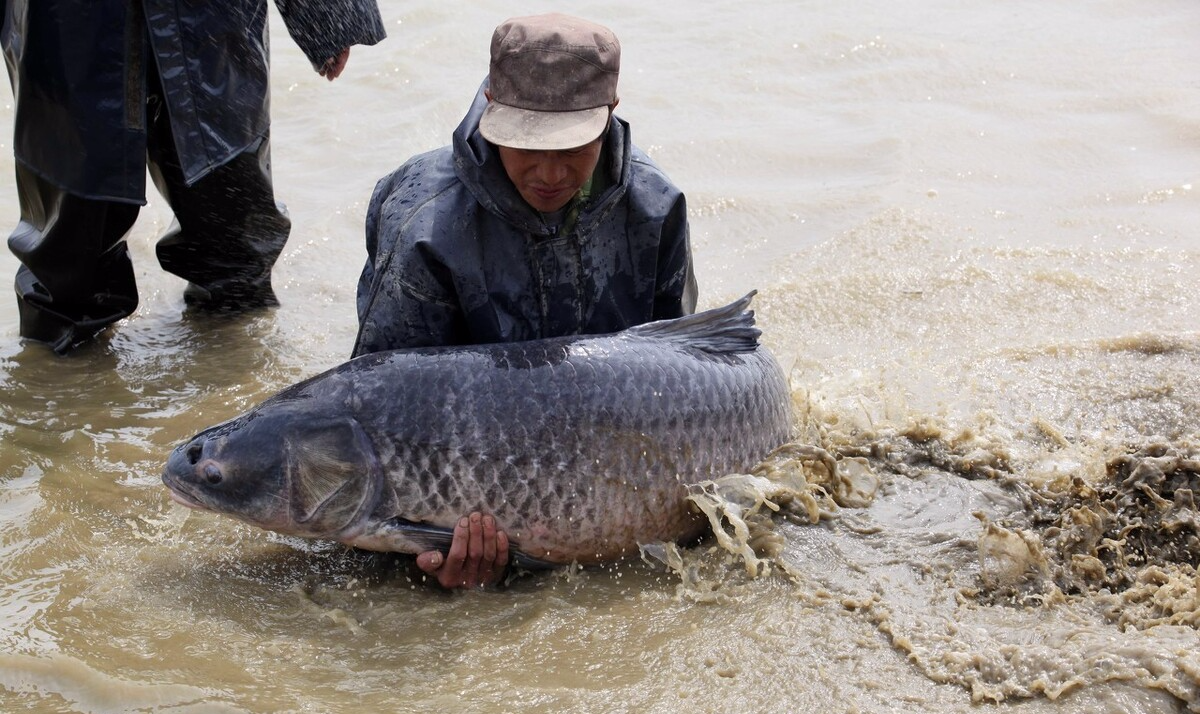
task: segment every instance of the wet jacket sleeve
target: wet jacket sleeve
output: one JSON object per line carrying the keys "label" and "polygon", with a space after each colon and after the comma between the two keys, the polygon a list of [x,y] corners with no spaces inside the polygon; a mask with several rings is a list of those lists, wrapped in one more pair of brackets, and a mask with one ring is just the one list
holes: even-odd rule
{"label": "wet jacket sleeve", "polygon": [[384,39],[386,35],[376,0],[276,0],[276,4],[290,35],[316,69],[320,69],[327,61],[353,45],[373,45]]}
{"label": "wet jacket sleeve", "polygon": [[359,329],[352,356],[390,349],[463,343],[467,341],[460,309],[454,295],[452,276],[426,243],[405,241],[405,233],[421,234],[420,221],[430,220],[428,214],[401,204],[410,196],[403,188],[410,179],[408,169],[420,161],[418,157],[378,183],[368,208],[366,219],[366,244],[368,256],[358,283],[357,306]]}
{"label": "wet jacket sleeve", "polygon": [[681,193],[674,203],[664,223],[658,264],[660,268],[655,288],[653,320],[671,319],[694,313],[697,301],[698,288],[694,270],[690,244],[690,236],[685,197]]}

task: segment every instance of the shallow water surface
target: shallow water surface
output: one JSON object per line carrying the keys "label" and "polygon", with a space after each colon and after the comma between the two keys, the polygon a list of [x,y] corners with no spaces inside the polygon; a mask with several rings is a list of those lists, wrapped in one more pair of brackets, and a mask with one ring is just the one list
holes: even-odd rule
{"label": "shallow water surface", "polygon": [[[129,237],[143,300],[137,313],[66,359],[18,341],[15,305],[0,301],[0,710],[38,712],[616,711],[893,712],[1200,712],[1200,519],[1193,496],[1200,485],[1199,119],[1200,7],[1193,2],[952,2],[568,3],[561,8],[613,26],[625,47],[620,109],[636,138],[688,194],[703,308],[753,290],[762,337],[790,374],[800,438],[790,450],[699,498],[723,536],[597,570],[567,570],[518,580],[503,592],[442,593],[420,582],[403,558],[288,538],[172,504],[158,478],[170,449],[196,432],[346,358],[355,333],[354,288],[363,257],[362,218],[374,182],[412,154],[447,142],[485,72],[490,30],[508,16],[543,10],[524,3],[381,2],[390,36],[380,47],[354,49],[346,74],[332,85],[314,74],[274,17],[274,169],[295,230],[274,275],[283,305],[271,313],[220,319],[184,311],[181,282],[156,266],[152,246],[170,216],[156,195]],[[11,175],[11,99],[0,114],[1,173]],[[0,225],[16,225],[16,189],[1,182]],[[0,274],[13,275],[16,260],[3,253]]]}

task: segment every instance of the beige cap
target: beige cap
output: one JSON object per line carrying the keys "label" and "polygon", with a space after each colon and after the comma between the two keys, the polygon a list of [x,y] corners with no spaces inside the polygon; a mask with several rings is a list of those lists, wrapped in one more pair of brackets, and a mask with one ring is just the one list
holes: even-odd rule
{"label": "beige cap", "polygon": [[489,88],[492,99],[481,118],[480,131],[484,138],[497,145],[520,149],[557,150],[579,147],[598,138],[607,126],[611,107],[617,100],[616,92],[620,61],[620,45],[612,31],[593,22],[557,13],[510,19],[496,28],[492,38]]}

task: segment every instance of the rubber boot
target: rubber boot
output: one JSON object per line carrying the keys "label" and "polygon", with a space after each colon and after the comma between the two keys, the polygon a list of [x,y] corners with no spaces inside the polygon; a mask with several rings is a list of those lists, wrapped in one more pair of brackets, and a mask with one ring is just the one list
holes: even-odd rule
{"label": "rubber boot", "polygon": [[8,240],[8,246],[21,263],[14,284],[18,302],[20,336],[49,345],[56,353],[63,354],[96,335],[107,326],[133,313],[138,304],[136,280],[124,238],[136,219],[139,207],[132,204],[87,199],[71,194],[37,176],[18,164],[16,170],[22,219]]}

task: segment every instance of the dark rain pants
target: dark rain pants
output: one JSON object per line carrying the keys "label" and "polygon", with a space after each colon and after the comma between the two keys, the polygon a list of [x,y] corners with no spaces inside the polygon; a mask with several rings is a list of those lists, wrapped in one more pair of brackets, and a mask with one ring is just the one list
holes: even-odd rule
{"label": "dark rain pants", "polygon": [[[186,298],[202,307],[220,310],[241,310],[278,304],[271,285],[271,270],[288,237],[290,222],[283,206],[274,200],[268,137],[187,187],[176,152],[157,76],[152,74],[147,112],[148,132],[148,166],[154,183],[175,214],[175,221],[155,247],[162,268],[190,282]],[[15,281],[22,337],[44,342],[61,354],[94,336],[108,325],[131,314],[139,304],[135,276],[125,239],[139,212],[139,206],[129,203],[82,198],[55,186],[18,164],[15,173],[22,218],[7,243],[21,263]]]}

